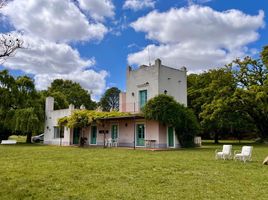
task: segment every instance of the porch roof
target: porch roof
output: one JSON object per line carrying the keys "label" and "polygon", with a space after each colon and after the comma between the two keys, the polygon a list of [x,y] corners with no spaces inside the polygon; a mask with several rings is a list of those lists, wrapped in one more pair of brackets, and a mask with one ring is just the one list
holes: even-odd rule
{"label": "porch roof", "polygon": [[133,118],[138,119],[144,119],[144,116],[142,114],[138,113],[135,113],[137,114],[133,114],[124,116],[108,117],[100,118],[100,120],[108,120],[123,119],[135,119]]}

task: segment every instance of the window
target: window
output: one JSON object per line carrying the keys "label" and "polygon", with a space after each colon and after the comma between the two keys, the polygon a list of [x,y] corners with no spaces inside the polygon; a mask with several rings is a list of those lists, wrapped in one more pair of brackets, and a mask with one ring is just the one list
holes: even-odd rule
{"label": "window", "polygon": [[55,126],[54,129],[54,138],[63,138],[64,136],[64,127],[63,126],[61,127]]}
{"label": "window", "polygon": [[147,90],[142,90],[140,91],[139,92],[139,96],[140,108],[144,107],[145,103],[146,105],[147,99]]}

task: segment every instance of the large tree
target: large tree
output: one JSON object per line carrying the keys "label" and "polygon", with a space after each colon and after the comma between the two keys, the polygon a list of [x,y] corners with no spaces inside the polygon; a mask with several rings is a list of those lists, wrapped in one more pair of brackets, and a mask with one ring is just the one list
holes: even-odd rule
{"label": "large tree", "polygon": [[182,146],[185,147],[194,146],[194,136],[198,133],[199,129],[199,125],[192,111],[184,106],[175,101],[173,97],[163,94],[161,94],[149,100],[144,107],[143,111],[145,119],[152,120],[156,120],[165,125],[174,127],[179,141]]}
{"label": "large tree", "polygon": [[72,104],[77,108],[78,108],[82,105],[84,105],[87,109],[91,110],[96,108],[96,103],[91,100],[91,97],[88,91],[82,88],[80,84],[69,80],[55,79],[51,84],[51,85],[46,93],[47,96],[51,96],[55,97],[58,104],[58,106],[57,104],[58,109],[66,108],[66,101],[68,104]]}
{"label": "large tree", "polygon": [[119,108],[119,98],[120,90],[118,88],[114,87],[107,89],[106,91],[100,100],[99,104],[101,107],[103,111],[117,110],[118,112]]}
{"label": "large tree", "polygon": [[27,135],[27,142],[30,142],[32,134],[41,132],[43,128],[44,118],[44,107],[39,95],[35,89],[34,83],[32,79],[26,76],[23,76],[15,78],[9,74],[7,70],[0,71],[0,94],[1,98],[0,105],[0,140],[5,139],[12,133]]}

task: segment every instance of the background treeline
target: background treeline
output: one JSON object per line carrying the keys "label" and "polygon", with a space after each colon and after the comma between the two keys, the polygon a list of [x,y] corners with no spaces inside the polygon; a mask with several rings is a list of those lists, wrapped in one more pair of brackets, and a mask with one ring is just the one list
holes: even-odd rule
{"label": "background treeline", "polygon": [[236,138],[240,140],[241,139],[259,138],[259,141],[267,140],[268,136],[268,62],[268,46],[265,46],[260,54],[260,58],[254,59],[247,57],[243,59],[237,59],[224,67],[217,69],[210,70],[200,74],[192,74],[188,76],[188,107],[192,108],[201,125],[203,138],[214,138],[217,144],[219,138],[224,139]]}
{"label": "background treeline", "polygon": [[[259,138],[260,142],[268,139],[268,45],[262,51],[259,58],[255,59],[248,57],[241,59],[237,59],[221,68],[211,70],[198,74],[192,74],[188,75],[188,107],[192,109],[200,124],[201,128],[201,134],[203,138],[213,138],[217,144],[219,139],[232,139]],[[2,70],[0,74],[0,140],[6,139],[12,134],[27,135],[27,142],[30,142],[32,134],[43,133],[45,115],[44,112],[45,98],[48,96],[53,96],[55,100],[55,109],[60,109],[67,108],[71,103],[78,109],[82,104],[87,109],[91,110],[101,106],[102,111],[118,110],[119,106],[119,96],[120,90],[115,87],[108,89],[104,94],[98,103],[92,101],[90,93],[78,84],[69,80],[55,79],[49,88],[43,91],[37,91],[35,87],[34,82],[30,77],[24,76],[15,77],[9,74],[8,70]]]}

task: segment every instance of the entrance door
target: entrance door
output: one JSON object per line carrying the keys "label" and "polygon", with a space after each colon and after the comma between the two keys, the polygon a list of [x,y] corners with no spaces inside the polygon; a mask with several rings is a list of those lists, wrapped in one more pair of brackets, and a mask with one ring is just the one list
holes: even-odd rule
{"label": "entrance door", "polygon": [[118,125],[112,125],[111,130],[111,135],[112,139],[117,139],[118,137]]}
{"label": "entrance door", "polygon": [[168,147],[174,147],[174,128],[172,127],[168,127]]}
{"label": "entrance door", "polygon": [[144,146],[145,129],[145,128],[144,124],[137,124],[136,127],[136,146]]}
{"label": "entrance door", "polygon": [[74,128],[73,131],[73,144],[79,144],[79,143],[80,129],[78,128]]}
{"label": "entrance door", "polygon": [[91,143],[89,144],[97,144],[97,126],[91,126]]}

